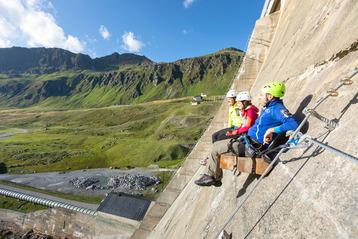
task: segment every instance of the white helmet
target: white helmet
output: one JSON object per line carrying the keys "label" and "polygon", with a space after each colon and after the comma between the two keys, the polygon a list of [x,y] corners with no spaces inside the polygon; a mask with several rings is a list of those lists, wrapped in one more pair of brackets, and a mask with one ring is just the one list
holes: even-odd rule
{"label": "white helmet", "polygon": [[236,100],[237,101],[242,101],[246,100],[247,101],[251,101],[252,98],[250,93],[248,91],[245,91],[241,92],[237,95]]}
{"label": "white helmet", "polygon": [[227,97],[235,98],[237,96],[238,92],[235,90],[232,90],[228,91],[228,92],[226,96]]}

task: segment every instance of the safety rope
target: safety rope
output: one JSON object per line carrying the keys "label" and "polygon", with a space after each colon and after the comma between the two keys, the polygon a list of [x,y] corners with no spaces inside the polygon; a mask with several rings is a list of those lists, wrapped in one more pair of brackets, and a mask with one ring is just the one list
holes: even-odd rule
{"label": "safety rope", "polygon": [[300,140],[301,141],[307,141],[311,143],[315,144],[330,151],[343,157],[353,162],[358,164],[358,158],[356,158],[346,153],[332,147],[322,143],[316,140],[311,138],[311,137],[307,135],[303,135]]}
{"label": "safety rope", "polygon": [[[279,152],[275,157],[270,164],[263,173],[253,187],[248,193],[242,200],[238,206],[233,212],[232,214],[223,226],[215,236],[214,239],[216,239],[229,223],[235,215],[259,184],[266,175],[268,173],[279,158],[281,154],[285,152],[286,148],[281,148]],[[311,109],[314,110],[325,100],[330,96],[334,96],[332,97],[338,96],[338,94],[337,90],[344,85],[350,85],[354,82],[351,80],[358,72],[358,67],[355,67],[355,71],[349,76],[342,79],[340,83],[334,88],[333,89],[329,89],[325,95],[319,100],[316,103]],[[292,140],[299,134],[301,129],[308,119],[312,114],[312,112],[308,112],[306,116],[296,130],[291,135],[288,141]],[[309,141],[313,142],[321,146],[322,148],[324,145],[326,149],[326,145],[322,144],[319,142],[315,140],[310,139]],[[338,153],[344,153],[342,152],[338,151],[340,152]]]}

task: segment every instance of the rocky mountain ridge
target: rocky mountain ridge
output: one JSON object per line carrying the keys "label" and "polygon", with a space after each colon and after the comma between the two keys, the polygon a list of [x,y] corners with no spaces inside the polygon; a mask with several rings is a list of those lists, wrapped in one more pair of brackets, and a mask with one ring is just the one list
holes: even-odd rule
{"label": "rocky mountain ridge", "polygon": [[68,51],[56,48],[35,48],[31,49],[14,47],[0,49],[0,106],[9,107],[26,107],[39,104],[59,108],[101,107],[116,104],[138,103],[147,101],[176,98],[196,95],[204,91],[209,94],[224,94],[228,88],[242,60],[244,53],[236,48],[227,48],[209,55],[184,59],[169,63],[156,63],[143,56],[132,54],[122,54],[114,53],[109,56],[93,59],[86,55],[72,53]]}
{"label": "rocky mountain ridge", "polygon": [[0,48],[0,74],[19,74],[23,73],[34,74],[49,74],[57,71],[76,70],[94,70],[112,65],[141,64],[153,64],[154,62],[143,56],[127,53],[122,54],[114,53],[108,56],[93,59],[89,56],[81,53],[76,54],[66,50],[58,48],[34,48],[13,47],[9,48]]}

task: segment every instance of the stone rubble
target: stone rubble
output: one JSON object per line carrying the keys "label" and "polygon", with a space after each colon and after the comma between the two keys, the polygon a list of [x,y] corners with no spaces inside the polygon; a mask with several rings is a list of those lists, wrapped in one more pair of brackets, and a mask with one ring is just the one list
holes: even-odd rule
{"label": "stone rubble", "polygon": [[107,185],[103,185],[97,184],[99,180],[93,177],[84,178],[82,177],[78,178],[78,177],[74,178],[69,181],[69,184],[75,187],[90,190],[103,190],[119,188],[123,189],[138,190],[146,190],[148,187],[162,183],[156,176],[147,177],[142,175],[133,175],[127,174],[123,176],[112,176],[107,179]]}
{"label": "stone rubble", "polygon": [[71,179],[69,182],[69,184],[78,188],[83,188],[81,189],[87,188],[99,182],[99,180],[93,177],[84,178],[82,177],[79,178],[78,177]]}

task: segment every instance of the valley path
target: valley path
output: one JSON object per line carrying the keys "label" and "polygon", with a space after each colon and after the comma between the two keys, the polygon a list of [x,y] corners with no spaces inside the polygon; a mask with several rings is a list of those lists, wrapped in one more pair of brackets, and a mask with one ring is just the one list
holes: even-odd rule
{"label": "valley path", "polygon": [[29,130],[15,128],[3,127],[5,126],[0,126],[0,130],[1,132],[1,128],[9,129],[14,130],[17,132],[8,133],[0,134],[0,138],[2,138],[14,135],[14,134],[23,133],[27,133],[28,131]]}

